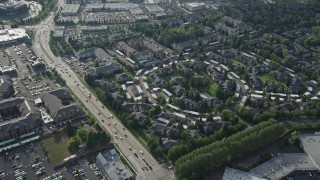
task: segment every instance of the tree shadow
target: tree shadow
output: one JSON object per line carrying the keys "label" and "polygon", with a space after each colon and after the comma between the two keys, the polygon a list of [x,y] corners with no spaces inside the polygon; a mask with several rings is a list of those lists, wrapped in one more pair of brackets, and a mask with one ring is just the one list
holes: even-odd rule
{"label": "tree shadow", "polygon": [[61,142],[62,138],[63,138],[61,134],[59,133],[57,134],[55,134],[54,137],[54,142],[57,143]]}

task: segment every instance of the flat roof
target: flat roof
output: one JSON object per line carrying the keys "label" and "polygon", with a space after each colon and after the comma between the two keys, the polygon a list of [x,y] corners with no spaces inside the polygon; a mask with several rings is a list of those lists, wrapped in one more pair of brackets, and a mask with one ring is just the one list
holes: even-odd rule
{"label": "flat roof", "polygon": [[304,150],[314,161],[317,165],[319,169],[320,167],[320,134],[302,134],[300,137],[300,141]]}
{"label": "flat roof", "polygon": [[249,171],[250,173],[263,177],[271,179],[280,179],[294,171],[299,170],[315,170],[319,168],[317,166],[307,153],[286,153],[284,154],[278,154],[280,155],[274,157],[270,160]]}
{"label": "flat roof", "polygon": [[9,41],[17,40],[23,38],[28,37],[28,35],[26,33],[25,29],[19,28],[15,28],[17,29],[8,29],[0,30],[0,43],[6,42]]}
{"label": "flat roof", "polygon": [[250,173],[246,172],[231,168],[227,167],[226,167],[223,175],[222,180],[266,180],[265,178],[259,177]]}
{"label": "flat roof", "polygon": [[80,4],[65,4],[65,5],[62,11],[61,10],[61,14],[76,14],[78,11],[80,7]]}

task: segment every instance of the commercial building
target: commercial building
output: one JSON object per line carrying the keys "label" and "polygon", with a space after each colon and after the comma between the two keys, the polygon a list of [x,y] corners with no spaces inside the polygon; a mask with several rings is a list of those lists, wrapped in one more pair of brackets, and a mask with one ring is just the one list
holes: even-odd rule
{"label": "commercial building", "polygon": [[123,180],[130,179],[134,176],[133,175],[129,168],[122,163],[119,156],[115,150],[116,149],[113,149],[103,153],[99,153],[97,157],[96,158],[96,164],[97,166],[103,174],[103,175],[107,177],[107,179],[116,180]]}
{"label": "commercial building", "polygon": [[65,4],[65,5],[62,11],[61,10],[61,15],[64,16],[74,16],[78,15],[79,7],[80,9],[80,4]]}
{"label": "commercial building", "polygon": [[184,5],[185,9],[186,9],[191,12],[199,11],[205,9],[206,6],[205,3],[193,2],[191,3],[185,3]]}
{"label": "commercial building", "polygon": [[72,120],[83,117],[84,113],[82,108],[76,103],[72,103],[72,98],[70,92],[65,88],[60,88],[44,93],[41,95],[41,99],[45,107],[47,112],[51,115],[55,123],[56,122],[60,122],[70,120]]}
{"label": "commercial building", "polygon": [[41,116],[38,108],[34,106],[33,101],[22,97],[14,98],[5,99],[0,101],[0,142],[6,141],[12,139],[16,139],[35,130],[37,128],[41,126],[42,124]]}
{"label": "commercial building", "polygon": [[23,29],[18,28],[16,29],[9,29],[11,30],[6,29],[0,30],[0,46],[13,44],[18,42],[21,41],[28,39],[28,36],[25,30]]}
{"label": "commercial building", "polygon": [[0,100],[2,100],[8,98],[13,95],[14,91],[13,84],[12,85],[12,80],[7,76],[0,76]]}
{"label": "commercial building", "polygon": [[229,168],[226,168],[223,176],[222,180],[254,179],[258,180],[271,179],[290,179],[291,174],[293,174],[298,171],[302,179],[309,179],[306,177],[302,177],[302,175],[311,177],[315,176],[319,176],[318,173],[314,174],[314,172],[320,172],[320,134],[304,134],[300,136],[300,140],[301,146],[305,153],[287,153],[279,154],[275,156],[270,160],[252,169],[248,172],[244,172],[242,171]]}
{"label": "commercial building", "polygon": [[0,16],[12,16],[25,13],[28,13],[28,7],[26,3],[21,1],[17,2],[17,1],[13,2],[0,3]]}

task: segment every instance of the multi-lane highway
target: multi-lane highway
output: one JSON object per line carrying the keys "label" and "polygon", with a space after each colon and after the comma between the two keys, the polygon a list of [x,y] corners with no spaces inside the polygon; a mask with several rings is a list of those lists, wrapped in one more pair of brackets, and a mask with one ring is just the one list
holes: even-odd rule
{"label": "multi-lane highway", "polygon": [[[37,56],[42,57],[46,63],[51,68],[55,68],[60,75],[65,80],[67,85],[82,102],[91,113],[96,116],[102,126],[112,135],[114,143],[119,149],[124,157],[130,162],[137,175],[137,179],[174,179],[173,174],[166,168],[157,162],[148,151],[148,150],[141,145],[129,131],[125,129],[119,120],[110,113],[97,98],[90,94],[91,92],[83,85],[78,76],[60,57],[55,57],[51,51],[49,46],[50,30],[52,30],[54,25],[53,18],[55,13],[50,13],[47,18],[43,20],[40,24],[32,27],[35,31],[35,38],[33,42],[33,49]],[[63,6],[64,2],[59,0],[59,6]]]}

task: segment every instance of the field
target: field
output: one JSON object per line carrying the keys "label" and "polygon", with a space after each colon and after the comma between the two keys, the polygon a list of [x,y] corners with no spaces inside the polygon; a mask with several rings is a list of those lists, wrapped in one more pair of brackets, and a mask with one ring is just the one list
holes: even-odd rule
{"label": "field", "polygon": [[71,155],[68,150],[68,142],[69,138],[63,133],[58,133],[49,138],[43,139],[42,142],[43,146],[45,150],[48,154],[48,156],[51,162],[54,167],[61,165],[63,162],[63,160]]}

